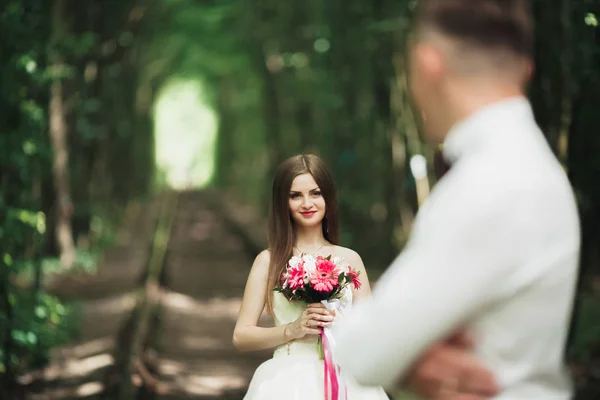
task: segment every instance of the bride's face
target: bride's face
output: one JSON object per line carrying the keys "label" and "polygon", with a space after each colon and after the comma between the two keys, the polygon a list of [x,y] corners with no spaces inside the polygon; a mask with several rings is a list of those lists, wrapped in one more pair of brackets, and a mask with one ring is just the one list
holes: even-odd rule
{"label": "bride's face", "polygon": [[293,181],[290,189],[289,198],[289,203],[290,213],[295,223],[301,226],[309,227],[321,224],[326,212],[326,205],[320,189],[312,175],[307,173],[307,174],[298,175]]}

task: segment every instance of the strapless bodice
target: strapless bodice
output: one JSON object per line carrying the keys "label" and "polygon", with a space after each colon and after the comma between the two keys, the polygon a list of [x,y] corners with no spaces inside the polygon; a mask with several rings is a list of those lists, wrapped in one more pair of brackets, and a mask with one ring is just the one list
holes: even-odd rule
{"label": "strapless bodice", "polygon": [[[299,301],[290,301],[281,293],[275,292],[273,301],[274,321],[276,326],[284,325],[296,321],[307,307],[307,304]],[[317,336],[309,336],[311,337],[296,340],[281,346],[275,349],[274,356],[294,354],[307,354],[318,355]],[[351,288],[348,287],[343,290],[339,308],[337,312],[339,316],[345,309],[351,306],[353,298]]]}
{"label": "strapless bodice", "polygon": [[[303,311],[307,308],[307,304],[299,301],[290,301],[281,293],[275,292],[273,301],[274,321],[276,326],[286,324],[293,322],[299,318]],[[343,312],[348,307],[352,304],[352,291],[348,286],[342,291],[342,295],[340,299],[340,303],[339,312]]]}

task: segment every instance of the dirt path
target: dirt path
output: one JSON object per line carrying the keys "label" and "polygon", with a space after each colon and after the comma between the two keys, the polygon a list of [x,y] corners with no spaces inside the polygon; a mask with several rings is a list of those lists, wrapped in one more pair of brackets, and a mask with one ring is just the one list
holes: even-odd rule
{"label": "dirt path", "polygon": [[164,282],[167,289],[161,297],[160,316],[160,335],[153,346],[158,359],[161,399],[241,399],[254,370],[268,356],[270,352],[242,354],[236,351],[231,342],[232,334],[249,268],[253,260],[246,250],[242,238],[234,233],[217,213],[209,208],[202,193],[192,192],[181,195],[166,256]]}
{"label": "dirt path", "polygon": [[240,235],[240,230],[225,221],[215,208],[214,193],[188,192],[179,195],[162,267],[156,296],[158,308],[154,309],[144,336],[143,368],[131,365],[131,375],[122,372],[132,343],[140,331],[135,312],[139,310],[151,256],[152,244],[160,217],[161,197],[144,206],[130,207],[116,246],[108,251],[100,264],[96,275],[81,275],[48,279],[47,289],[74,303],[81,314],[81,327],[76,337],[67,345],[53,351],[50,364],[47,368],[23,376],[20,381],[28,386],[28,399],[116,399],[123,398],[122,386],[130,384],[134,389],[125,398],[170,400],[181,399],[241,399],[254,370],[262,361],[270,356],[270,352],[241,354],[234,349],[231,338],[247,275],[253,259],[252,251],[248,249],[248,238]]}

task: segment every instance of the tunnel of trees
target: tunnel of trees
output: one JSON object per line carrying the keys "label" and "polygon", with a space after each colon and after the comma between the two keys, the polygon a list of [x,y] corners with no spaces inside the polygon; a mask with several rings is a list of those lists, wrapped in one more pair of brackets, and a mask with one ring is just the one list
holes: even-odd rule
{"label": "tunnel of trees", "polygon": [[[154,110],[162,90],[170,84],[192,85],[217,118],[216,143],[196,152],[202,166],[212,162],[211,186],[264,214],[273,168],[286,157],[302,152],[314,152],[326,158],[338,183],[344,245],[357,249],[371,268],[384,269],[405,242],[418,204],[408,160],[415,154],[424,154],[431,164],[433,153],[422,142],[407,92],[404,44],[415,0],[313,0],[286,2],[275,0],[5,0],[0,8],[0,339],[0,386],[9,388],[21,371],[45,364],[49,349],[66,340],[76,315],[43,290],[45,274],[92,268],[100,252],[112,242],[126,205],[132,201],[143,201],[165,186],[165,173],[156,164],[157,141],[154,129]],[[529,90],[536,116],[557,156],[563,163],[574,186],[581,211],[583,236],[581,294],[599,291],[600,264],[600,54],[599,3],[594,0],[544,2],[535,0],[536,36],[536,74]],[[585,327],[573,343],[600,336],[600,330],[584,304],[574,325]]]}

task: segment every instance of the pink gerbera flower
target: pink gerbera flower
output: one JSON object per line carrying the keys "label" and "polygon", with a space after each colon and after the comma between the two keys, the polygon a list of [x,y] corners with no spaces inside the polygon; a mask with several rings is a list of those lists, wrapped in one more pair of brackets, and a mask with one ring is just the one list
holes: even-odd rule
{"label": "pink gerbera flower", "polygon": [[299,263],[296,267],[289,267],[287,271],[287,282],[290,289],[295,290],[303,287],[305,282],[304,281],[305,273],[303,263]]}
{"label": "pink gerbera flower", "polygon": [[332,261],[323,259],[317,262],[316,270],[312,272],[310,278],[313,289],[319,292],[328,292],[338,285],[339,272],[336,267],[336,266]]}
{"label": "pink gerbera flower", "polygon": [[359,290],[362,285],[362,284],[358,278],[359,274],[356,270],[352,270],[349,266],[347,271],[346,274],[350,279],[351,282],[354,287],[355,290]]}

